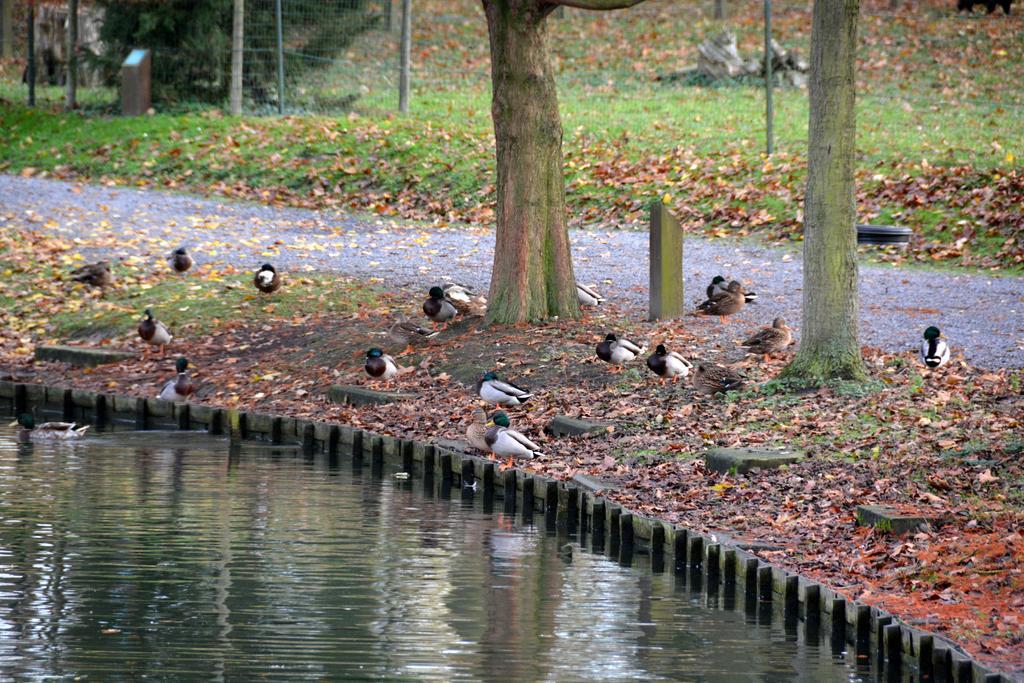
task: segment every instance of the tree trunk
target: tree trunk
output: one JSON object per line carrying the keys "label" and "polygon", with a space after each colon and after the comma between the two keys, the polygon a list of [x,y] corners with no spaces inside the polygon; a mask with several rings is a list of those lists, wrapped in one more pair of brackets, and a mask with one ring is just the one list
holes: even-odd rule
{"label": "tree trunk", "polygon": [[482,0],[489,29],[492,65],[492,114],[496,143],[497,179],[497,232],[487,320],[499,323],[514,323],[539,320],[557,316],[578,318],[579,312],[566,221],[562,150],[562,132],[555,84],[548,53],[545,21],[554,6],[535,0]]}
{"label": "tree trunk", "polygon": [[73,110],[77,104],[78,56],[78,0],[68,0],[67,37],[66,90],[65,109],[69,111]]}
{"label": "tree trunk", "polygon": [[9,58],[13,56],[13,14],[12,9],[14,0],[0,0],[0,34],[0,41],[2,41],[2,51],[0,54],[3,58]]}
{"label": "tree trunk", "polygon": [[230,105],[230,115],[235,116],[240,116],[242,112],[243,96],[244,52],[244,19],[245,15],[244,0],[234,0],[233,5],[232,45],[231,56]]}
{"label": "tree trunk", "polygon": [[803,322],[799,351],[782,376],[811,384],[819,384],[831,379],[861,380],[865,378],[858,338],[858,308],[855,213],[855,55],[859,0],[814,0],[809,87],[810,100],[808,178],[805,207],[803,282]]}

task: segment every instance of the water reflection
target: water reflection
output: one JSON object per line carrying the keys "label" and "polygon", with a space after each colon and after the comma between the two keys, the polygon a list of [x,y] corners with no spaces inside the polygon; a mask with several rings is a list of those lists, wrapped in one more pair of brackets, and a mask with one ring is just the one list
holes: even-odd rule
{"label": "water reflection", "polygon": [[228,449],[227,443],[201,435],[148,433],[98,434],[80,442],[16,444],[10,431],[0,431],[0,673],[5,678],[76,677],[246,679],[260,677],[296,679],[383,678],[389,679],[810,681],[851,680],[862,674],[802,630],[755,602],[742,609],[742,593],[707,591],[698,579],[687,584],[669,572],[651,573],[665,559],[637,553],[625,569],[612,557],[575,548],[570,559],[558,550],[571,537],[523,524],[523,510],[487,502],[482,492],[454,495],[449,482],[394,481],[386,467],[376,472],[267,450]]}

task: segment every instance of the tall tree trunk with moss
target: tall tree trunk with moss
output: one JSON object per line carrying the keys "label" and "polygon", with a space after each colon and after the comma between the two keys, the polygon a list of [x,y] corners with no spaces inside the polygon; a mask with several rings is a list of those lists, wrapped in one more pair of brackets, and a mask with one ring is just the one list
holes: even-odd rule
{"label": "tall tree trunk with moss", "polygon": [[560,4],[589,9],[616,9],[636,4],[641,0],[569,0],[565,2],[538,0],[482,0],[489,32],[492,76],[492,116],[495,132],[497,172],[497,221],[496,244],[491,281],[488,320],[502,324],[541,320],[552,317],[579,317],[579,312],[566,221],[562,150],[562,133],[555,82],[549,56],[546,17]]}
{"label": "tall tree trunk with moss", "polygon": [[66,38],[67,48],[65,92],[65,110],[70,111],[77,107],[78,59],[78,30],[79,24],[78,19],[78,0],[67,0],[68,12]]}
{"label": "tall tree trunk with moss", "polygon": [[783,373],[783,377],[807,384],[819,384],[832,379],[863,380],[866,376],[861,357],[858,336],[858,308],[855,212],[855,59],[859,0],[814,0],[809,87],[810,102],[808,176],[805,206],[803,281],[803,319],[800,346],[795,358]]}

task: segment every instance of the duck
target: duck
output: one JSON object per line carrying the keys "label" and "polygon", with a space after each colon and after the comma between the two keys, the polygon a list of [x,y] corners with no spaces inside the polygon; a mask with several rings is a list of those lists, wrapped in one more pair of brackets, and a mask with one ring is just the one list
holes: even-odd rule
{"label": "duck", "polygon": [[659,344],[652,355],[647,358],[647,365],[650,370],[660,377],[665,378],[684,378],[688,376],[693,366],[691,362],[677,352],[668,352],[664,344]]}
{"label": "duck", "polygon": [[773,320],[772,326],[763,328],[741,344],[748,348],[749,353],[764,355],[766,360],[771,353],[782,351],[793,342],[792,332],[782,317],[778,317]]}
{"label": "duck", "polygon": [[449,283],[442,286],[443,297],[452,304],[460,315],[467,317],[480,317],[486,314],[487,304],[487,298],[478,294],[468,286],[455,283]]}
{"label": "duck", "polygon": [[428,291],[429,296],[424,302],[422,308],[423,312],[429,319],[435,323],[442,323],[446,325],[451,320],[459,313],[453,302],[446,298],[443,287],[435,286]]}
{"label": "duck", "polygon": [[596,307],[603,303],[606,300],[591,286],[576,281],[576,287],[579,306]]}
{"label": "duck", "polygon": [[728,285],[725,292],[715,294],[698,306],[697,315],[717,315],[724,321],[725,316],[734,314],[742,309],[746,302],[742,285],[737,281],[733,280]]}
{"label": "duck", "polygon": [[698,364],[693,376],[693,384],[699,393],[711,395],[739,389],[744,386],[744,379],[736,372],[728,368],[715,364],[702,362]]}
{"label": "duck", "polygon": [[606,334],[605,340],[599,343],[596,348],[596,353],[599,358],[613,365],[620,366],[633,360],[646,350],[646,345],[640,346],[624,338],[620,339],[613,333]]}
{"label": "duck", "polygon": [[162,356],[163,356],[165,347],[173,338],[164,324],[154,319],[150,308],[145,309],[145,316],[138,326],[138,335],[145,342],[150,345],[159,347]]}
{"label": "duck", "polygon": [[[728,290],[726,280],[723,276],[719,275],[714,277],[711,283],[706,289],[707,299],[711,299],[717,294],[725,293]],[[745,303],[753,303],[757,298],[757,293],[744,290],[744,295]]]}
{"label": "duck", "polygon": [[73,422],[47,422],[36,426],[34,416],[30,413],[22,413],[17,420],[8,426],[13,427],[19,427],[17,434],[18,440],[24,442],[35,440],[63,440],[79,438],[89,429],[88,425],[79,427]]}
{"label": "duck", "polygon": [[368,375],[374,378],[389,380],[398,374],[399,368],[394,359],[390,355],[384,354],[380,348],[375,347],[368,350],[366,355],[365,370]]}
{"label": "duck", "polygon": [[486,441],[486,433],[488,429],[486,412],[482,409],[478,408],[474,412],[472,421],[467,428],[465,434],[467,443],[473,448],[485,453],[490,452],[490,448]]}
{"label": "duck", "polygon": [[177,402],[182,402],[187,401],[190,395],[194,393],[195,389],[192,381],[188,373],[189,362],[186,358],[182,357],[177,359],[175,366],[177,374],[176,378],[172,379],[165,383],[157,398]]}
{"label": "duck", "polygon": [[423,343],[438,335],[439,331],[429,329],[419,326],[412,322],[407,320],[399,320],[390,327],[387,334],[389,339],[395,343],[404,346],[404,351],[397,355],[406,355],[412,352],[415,345]]}
{"label": "duck", "polygon": [[178,273],[185,273],[193,266],[193,259],[188,253],[185,247],[179,247],[172,252],[167,258],[169,263],[174,271]]}
{"label": "duck", "polygon": [[254,284],[259,291],[266,294],[270,294],[276,291],[280,288],[282,283],[280,275],[271,263],[264,263],[255,274],[254,279]]}
{"label": "duck", "polygon": [[509,382],[500,380],[496,372],[490,371],[478,379],[475,386],[476,392],[483,400],[496,405],[519,405],[524,403],[534,394]]}
{"label": "duck", "polygon": [[105,288],[113,285],[113,277],[111,267],[109,261],[104,260],[96,263],[84,265],[71,271],[70,276],[72,280],[100,288]]}
{"label": "duck", "polygon": [[919,349],[919,355],[922,361],[928,368],[935,369],[940,367],[947,363],[950,357],[950,350],[948,344],[942,339],[940,329],[934,326],[930,326],[924,330],[923,339]]}
{"label": "duck", "polygon": [[496,411],[487,423],[488,428],[484,438],[490,452],[500,458],[507,458],[506,466],[512,467],[515,458],[532,459],[543,454],[538,446],[521,433],[511,428],[508,415],[502,411]]}

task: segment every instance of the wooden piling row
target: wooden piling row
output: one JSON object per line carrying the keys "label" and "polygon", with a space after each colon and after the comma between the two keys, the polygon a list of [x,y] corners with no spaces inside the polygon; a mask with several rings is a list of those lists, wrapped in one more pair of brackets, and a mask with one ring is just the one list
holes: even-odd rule
{"label": "wooden piling row", "polygon": [[629,565],[639,553],[650,555],[651,570],[659,572],[669,565],[680,579],[698,588],[704,581],[710,602],[724,586],[729,604],[738,589],[762,611],[781,607],[788,629],[800,623],[817,639],[821,624],[827,622],[834,649],[843,649],[852,644],[858,656],[874,656],[889,673],[908,666],[928,678],[982,683],[1012,680],[981,666],[945,638],[913,628],[870,606],[853,603],[826,586],[767,563],[749,551],[720,542],[711,537],[640,515],[571,483],[513,469],[499,471],[494,462],[481,457],[392,436],[374,434],[346,426],[233,409],[102,394],[82,390],[0,381],[0,411],[15,415],[33,411],[45,418],[141,429],[203,430],[213,435],[227,434],[232,442],[261,441],[313,459],[321,455],[334,467],[346,451],[356,466],[368,455],[372,472],[379,477],[389,467],[422,477],[429,491],[439,482],[443,493],[455,485],[462,487],[466,496],[503,497],[507,511],[521,511],[524,522],[531,523],[535,512],[543,512],[546,529],[576,540]]}

